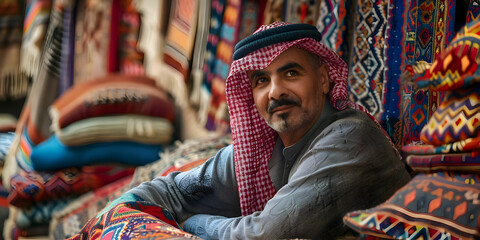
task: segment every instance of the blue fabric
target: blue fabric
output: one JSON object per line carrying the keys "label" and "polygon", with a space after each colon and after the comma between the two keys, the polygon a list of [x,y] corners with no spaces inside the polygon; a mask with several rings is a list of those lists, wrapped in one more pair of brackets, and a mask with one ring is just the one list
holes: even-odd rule
{"label": "blue fabric", "polygon": [[5,133],[0,133],[0,162],[2,166],[5,160],[5,157],[8,152],[10,147],[13,142],[14,137],[14,133],[12,132],[9,132]]}
{"label": "blue fabric", "polygon": [[39,171],[45,171],[71,167],[78,167],[91,164],[102,163],[119,163],[136,166],[140,166],[150,163],[159,159],[159,153],[164,150],[162,145],[151,145],[134,142],[129,142],[125,141],[119,142],[103,142],[78,146],[66,146],[61,143],[55,134],[48,139],[33,148],[31,155],[31,159],[34,170]]}

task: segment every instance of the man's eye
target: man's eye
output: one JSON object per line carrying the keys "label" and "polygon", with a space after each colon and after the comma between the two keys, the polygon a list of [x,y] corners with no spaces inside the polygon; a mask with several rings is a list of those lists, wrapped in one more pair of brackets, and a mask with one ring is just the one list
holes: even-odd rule
{"label": "man's eye", "polygon": [[289,76],[296,76],[297,75],[297,71],[293,70],[290,70],[286,72],[286,75]]}
{"label": "man's eye", "polygon": [[257,84],[265,83],[267,80],[266,78],[261,78],[257,79]]}

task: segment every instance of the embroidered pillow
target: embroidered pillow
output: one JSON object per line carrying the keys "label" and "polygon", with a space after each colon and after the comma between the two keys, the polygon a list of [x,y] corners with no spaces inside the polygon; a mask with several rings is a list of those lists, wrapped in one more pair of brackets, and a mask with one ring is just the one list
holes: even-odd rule
{"label": "embroidered pillow", "polygon": [[174,104],[172,99],[162,89],[151,84],[151,79],[138,76],[110,75],[106,77],[92,81],[75,85],[56,100],[51,106],[49,110],[50,116],[52,120],[52,127],[55,132],[75,122],[84,119],[94,117],[122,114],[135,114],[149,116],[162,117],[174,123]]}
{"label": "embroidered pillow", "polygon": [[348,213],[344,218],[345,224],[356,231],[362,234],[385,238],[408,239],[480,239],[479,223],[480,219],[480,178],[478,174],[465,174],[442,172],[430,174],[420,174],[416,176],[406,185],[400,189],[387,201],[374,208]]}
{"label": "embroidered pillow", "polygon": [[473,138],[467,138],[467,139],[451,143],[438,146],[427,144],[421,144],[413,143],[403,146],[402,149],[405,152],[409,154],[437,154],[456,153],[460,153],[476,151],[480,148],[480,136]]}
{"label": "embroidered pillow", "polygon": [[423,172],[448,171],[454,171],[474,173],[480,173],[480,154],[470,153],[465,153],[439,154],[417,155],[408,155],[405,160],[405,161],[414,171],[419,172]]}
{"label": "embroidered pillow", "polygon": [[420,134],[420,139],[425,143],[437,146],[461,141],[466,139],[479,137],[480,133],[480,87],[474,87],[466,89],[458,89],[454,91],[446,91],[441,103],[437,110],[433,114],[426,125],[423,128]]}
{"label": "embroidered pillow", "polygon": [[172,142],[174,129],[173,124],[165,118],[128,114],[119,115],[96,117],[89,118],[77,121],[64,128],[55,131],[56,136],[64,145],[71,146],[76,146],[99,142],[120,141],[133,141],[148,144],[169,144]]}
{"label": "embroidered pillow", "polygon": [[33,148],[30,156],[32,165],[35,171],[50,171],[72,167],[79,167],[91,164],[120,163],[133,166],[141,166],[155,161],[159,159],[159,153],[164,150],[162,145],[153,145],[127,141],[113,142],[102,142],[78,146],[64,146],[54,134],[50,138]]}
{"label": "embroidered pillow", "polygon": [[476,21],[466,25],[460,30],[452,41],[439,57],[437,57],[430,68],[421,76],[414,80],[416,84],[419,88],[424,88],[428,87],[434,90],[440,91],[447,90],[453,90],[459,88],[465,88],[480,83],[480,26],[480,21]]}
{"label": "embroidered pillow", "polygon": [[10,183],[11,188],[8,200],[10,204],[22,208],[28,207],[40,202],[66,197],[77,196],[87,192],[101,187],[117,180],[133,174],[135,168],[123,165],[111,164],[108,165],[101,165],[83,166],[80,168],[67,168],[56,171],[34,171],[28,172],[22,170],[11,178]]}
{"label": "embroidered pillow", "polygon": [[134,201],[121,203],[111,207],[109,211],[94,218],[90,219],[78,234],[70,238],[70,240],[91,239],[101,235],[103,239],[117,239],[116,233],[118,233],[120,225],[122,232],[122,239],[199,239],[199,238],[186,232],[182,231],[169,212],[161,207],[152,203],[137,199]]}

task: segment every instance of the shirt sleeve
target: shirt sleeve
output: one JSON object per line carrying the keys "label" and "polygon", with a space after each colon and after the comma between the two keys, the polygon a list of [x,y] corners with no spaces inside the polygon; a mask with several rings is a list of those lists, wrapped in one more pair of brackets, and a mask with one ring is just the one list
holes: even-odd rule
{"label": "shirt sleeve", "polygon": [[231,217],[241,215],[237,185],[235,175],[233,156],[233,145],[221,149],[214,157],[209,159],[202,165],[185,172],[174,172],[164,177],[158,177],[151,181],[143,183],[127,192],[127,194],[133,194],[143,199],[143,200],[152,202],[161,206],[172,213],[176,220],[180,222],[195,214],[200,214],[204,213],[215,214]]}
{"label": "shirt sleeve", "polygon": [[347,212],[372,207],[384,201],[397,189],[408,181],[409,177],[404,167],[383,137],[367,126],[359,127],[359,123],[345,122],[340,121],[326,129],[313,142],[311,147],[302,156],[292,171],[289,182],[279,190],[273,198],[269,200],[263,210],[244,217],[228,217],[212,214],[199,214],[188,219],[184,225],[184,230],[205,239],[282,239],[297,238],[320,239],[334,239],[347,231],[342,221],[343,217]]}

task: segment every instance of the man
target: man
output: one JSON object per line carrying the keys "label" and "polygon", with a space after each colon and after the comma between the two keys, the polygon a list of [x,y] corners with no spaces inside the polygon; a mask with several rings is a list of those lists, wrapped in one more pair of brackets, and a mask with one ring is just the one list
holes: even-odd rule
{"label": "man", "polygon": [[128,192],[144,200],[159,204],[171,212],[177,221],[182,223],[185,231],[206,239],[281,239],[294,238],[333,239],[348,232],[342,221],[343,216],[350,211],[369,208],[383,202],[410,179],[409,175],[390,141],[372,118],[347,99],[346,84],[348,71],[346,64],[332,51],[319,42],[321,36],[314,26],[303,24],[290,24],[279,22],[263,26],[251,36],[244,39],[237,44],[231,69],[225,86],[231,121],[233,144],[223,149],[201,166],[184,173],[178,172],[144,183]]}

